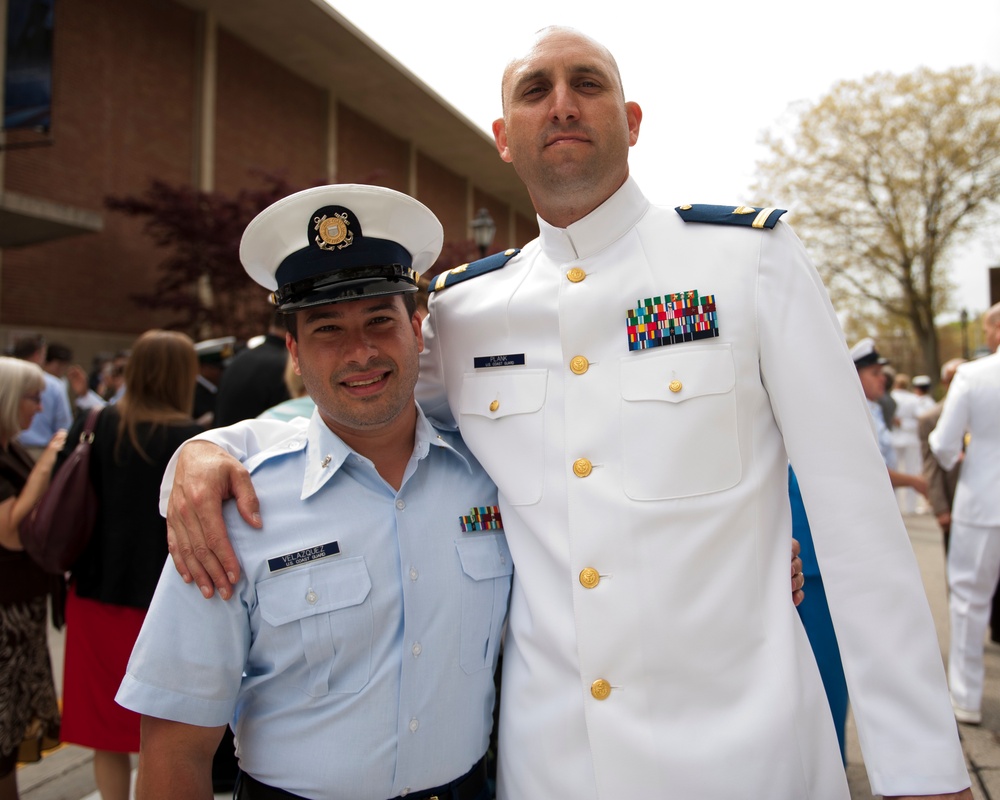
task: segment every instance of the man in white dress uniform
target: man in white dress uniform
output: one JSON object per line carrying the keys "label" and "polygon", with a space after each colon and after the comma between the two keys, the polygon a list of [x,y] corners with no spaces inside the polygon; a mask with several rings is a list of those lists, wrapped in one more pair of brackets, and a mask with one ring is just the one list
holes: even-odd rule
{"label": "man in white dress uniform", "polygon": [[[527,185],[538,215],[540,238],[517,250],[445,274],[433,285],[418,394],[428,414],[454,417],[471,449],[496,482],[515,571],[504,658],[498,796],[512,800],[663,798],[847,799],[849,794],[832,719],[809,643],[786,591],[791,526],[786,480],[789,460],[799,478],[827,591],[873,792],[887,796],[972,797],[926,596],[875,439],[857,375],[823,285],[778,209],[652,206],[628,174],[627,151],[637,140],[643,112],[625,99],[617,67],[606,47],[570,29],[544,29],[503,74],[504,117],[493,124],[497,148]],[[247,519],[257,510],[246,480],[218,449],[183,447],[170,513],[175,561],[187,577],[224,586],[239,571],[212,506],[232,489]]]}
{"label": "man in white dress uniform", "polygon": [[992,354],[959,367],[945,398],[939,421],[929,436],[930,449],[946,471],[963,459],[953,502],[948,557],[949,604],[951,620],[948,677],[956,717],[962,722],[977,724],[981,721],[981,705],[984,677],[984,640],[1000,569],[1000,460],[1000,353],[996,352],[1000,339],[1000,303],[986,311],[983,321],[986,344]]}

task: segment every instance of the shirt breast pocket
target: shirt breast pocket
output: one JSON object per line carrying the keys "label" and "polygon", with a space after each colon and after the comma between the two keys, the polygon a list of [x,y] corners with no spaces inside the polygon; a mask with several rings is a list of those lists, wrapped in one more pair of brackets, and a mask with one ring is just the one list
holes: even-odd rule
{"label": "shirt breast pocket", "polygon": [[363,558],[357,557],[300,568],[270,578],[257,584],[257,597],[262,619],[269,625],[276,628],[295,626],[308,669],[299,673],[305,676],[299,688],[316,698],[331,693],[357,693],[369,682],[374,625],[370,596],[371,580]]}
{"label": "shirt breast pocket", "polygon": [[463,376],[459,409],[460,415],[459,423],[463,438],[487,472],[496,482],[506,501],[516,505],[534,504],[541,499],[544,481],[543,449],[544,425],[543,407],[546,395],[547,372],[543,370],[504,371],[497,368],[480,373],[468,373]]}
{"label": "shirt breast pocket", "polygon": [[731,488],[740,481],[742,471],[738,434],[735,382],[735,366],[730,346],[721,344],[710,347],[683,349],[679,352],[626,358],[621,361],[620,378],[622,401],[623,484],[626,495],[635,500],[662,500],[706,494]]}
{"label": "shirt breast pocket", "polygon": [[462,604],[460,640],[460,665],[466,673],[471,674],[492,665],[496,654],[502,628],[507,611],[513,566],[505,536],[501,534],[474,533],[455,541],[464,577],[462,583]]}

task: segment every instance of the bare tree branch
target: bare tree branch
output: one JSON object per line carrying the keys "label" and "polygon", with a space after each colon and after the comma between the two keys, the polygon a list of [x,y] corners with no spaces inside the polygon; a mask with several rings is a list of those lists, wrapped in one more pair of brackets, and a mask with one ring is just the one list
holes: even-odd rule
{"label": "bare tree branch", "polygon": [[967,67],[937,72],[925,68],[900,76],[880,72],[858,81],[840,82],[815,104],[800,104],[789,111],[789,124],[765,134],[762,141],[770,155],[759,163],[755,193],[762,203],[790,208],[792,221],[812,255],[838,309],[858,314],[876,308],[894,325],[906,325],[921,354],[925,372],[938,375],[940,362],[934,319],[948,308],[950,287],[946,272],[947,258],[954,247],[996,216],[1000,191],[1000,73]]}

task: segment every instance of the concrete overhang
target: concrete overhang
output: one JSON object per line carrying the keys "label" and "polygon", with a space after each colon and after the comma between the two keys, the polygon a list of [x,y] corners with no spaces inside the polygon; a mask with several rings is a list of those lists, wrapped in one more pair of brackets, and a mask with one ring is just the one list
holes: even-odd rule
{"label": "concrete overhang", "polygon": [[103,219],[100,213],[54,202],[10,191],[0,192],[0,248],[12,247],[42,243],[56,239],[87,233],[99,232],[103,227]]}
{"label": "concrete overhang", "polygon": [[535,213],[525,188],[510,165],[499,159],[492,137],[472,123],[323,0],[179,0],[186,6],[212,14],[217,24],[305,80],[330,91],[337,100],[383,128],[414,144],[419,151],[506,203],[530,219]]}

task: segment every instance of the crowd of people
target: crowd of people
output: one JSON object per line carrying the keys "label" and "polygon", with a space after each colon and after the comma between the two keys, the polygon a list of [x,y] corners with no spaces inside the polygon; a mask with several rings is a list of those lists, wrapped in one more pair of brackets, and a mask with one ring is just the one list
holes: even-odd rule
{"label": "crowd of people", "polygon": [[[194,342],[182,333],[153,329],[138,337],[128,350],[96,357],[89,373],[74,361],[71,348],[36,335],[20,337],[0,361],[0,648],[4,661],[0,681],[0,800],[17,798],[15,763],[35,760],[62,741],[94,749],[93,767],[96,783],[103,800],[128,800],[131,778],[130,754],[139,752],[139,717],[113,701],[167,554],[166,524],[157,507],[160,484],[168,459],[182,442],[213,424],[215,390],[203,397],[208,375],[218,382],[234,354],[234,337]],[[98,515],[91,541],[65,578],[44,573],[23,551],[17,528],[72,450],[63,444],[79,442],[90,409],[100,410],[93,436],[90,476],[98,495]],[[47,612],[57,628],[66,627],[60,714],[46,636]],[[249,415],[265,411],[275,399],[289,396],[284,380],[275,380],[256,394],[238,389]],[[231,737],[217,755],[216,788],[232,787],[236,773]]]}
{"label": "crowd of people", "polygon": [[[280,200],[249,223],[239,253],[249,276],[273,294],[278,313],[259,346],[237,353],[231,336],[196,343],[183,334],[153,329],[83,379],[67,348],[48,346],[57,374],[47,379],[45,342],[0,359],[0,648],[12,654],[0,672],[0,800],[17,797],[15,765],[29,739],[41,750],[61,739],[95,749],[95,778],[104,800],[128,798],[130,753],[141,751],[138,786],[143,798],[209,797],[226,731],[235,731],[241,764],[234,797],[463,798],[759,797],[845,799],[843,725],[850,696],[873,791],[890,797],[972,797],[955,722],[981,723],[983,640],[1000,571],[1000,507],[995,507],[993,446],[1000,445],[1000,354],[949,369],[949,393],[935,406],[924,376],[887,383],[885,361],[871,338],[848,348],[824,288],[779,208],[651,205],[628,173],[628,152],[638,141],[643,110],[625,97],[616,61],[601,43],[556,26],[539,32],[504,70],[496,149],[524,181],[539,216],[539,239],[444,274],[431,285],[426,316],[417,310],[418,277],[442,250],[442,227],[430,209],[402,193],[371,186],[320,186]],[[65,580],[34,567],[20,547],[17,526],[59,468],[90,407],[101,408],[90,470],[100,507],[92,540]],[[946,534],[952,632],[947,676],[901,513],[916,511],[915,495],[925,497]],[[49,606],[67,620],[62,725],[44,636]],[[818,614],[795,614],[803,579],[791,536],[801,538]],[[1000,304],[983,319],[991,352],[1000,344]],[[500,758],[495,786],[486,763],[494,743]],[[503,650],[498,724],[494,674]]]}

